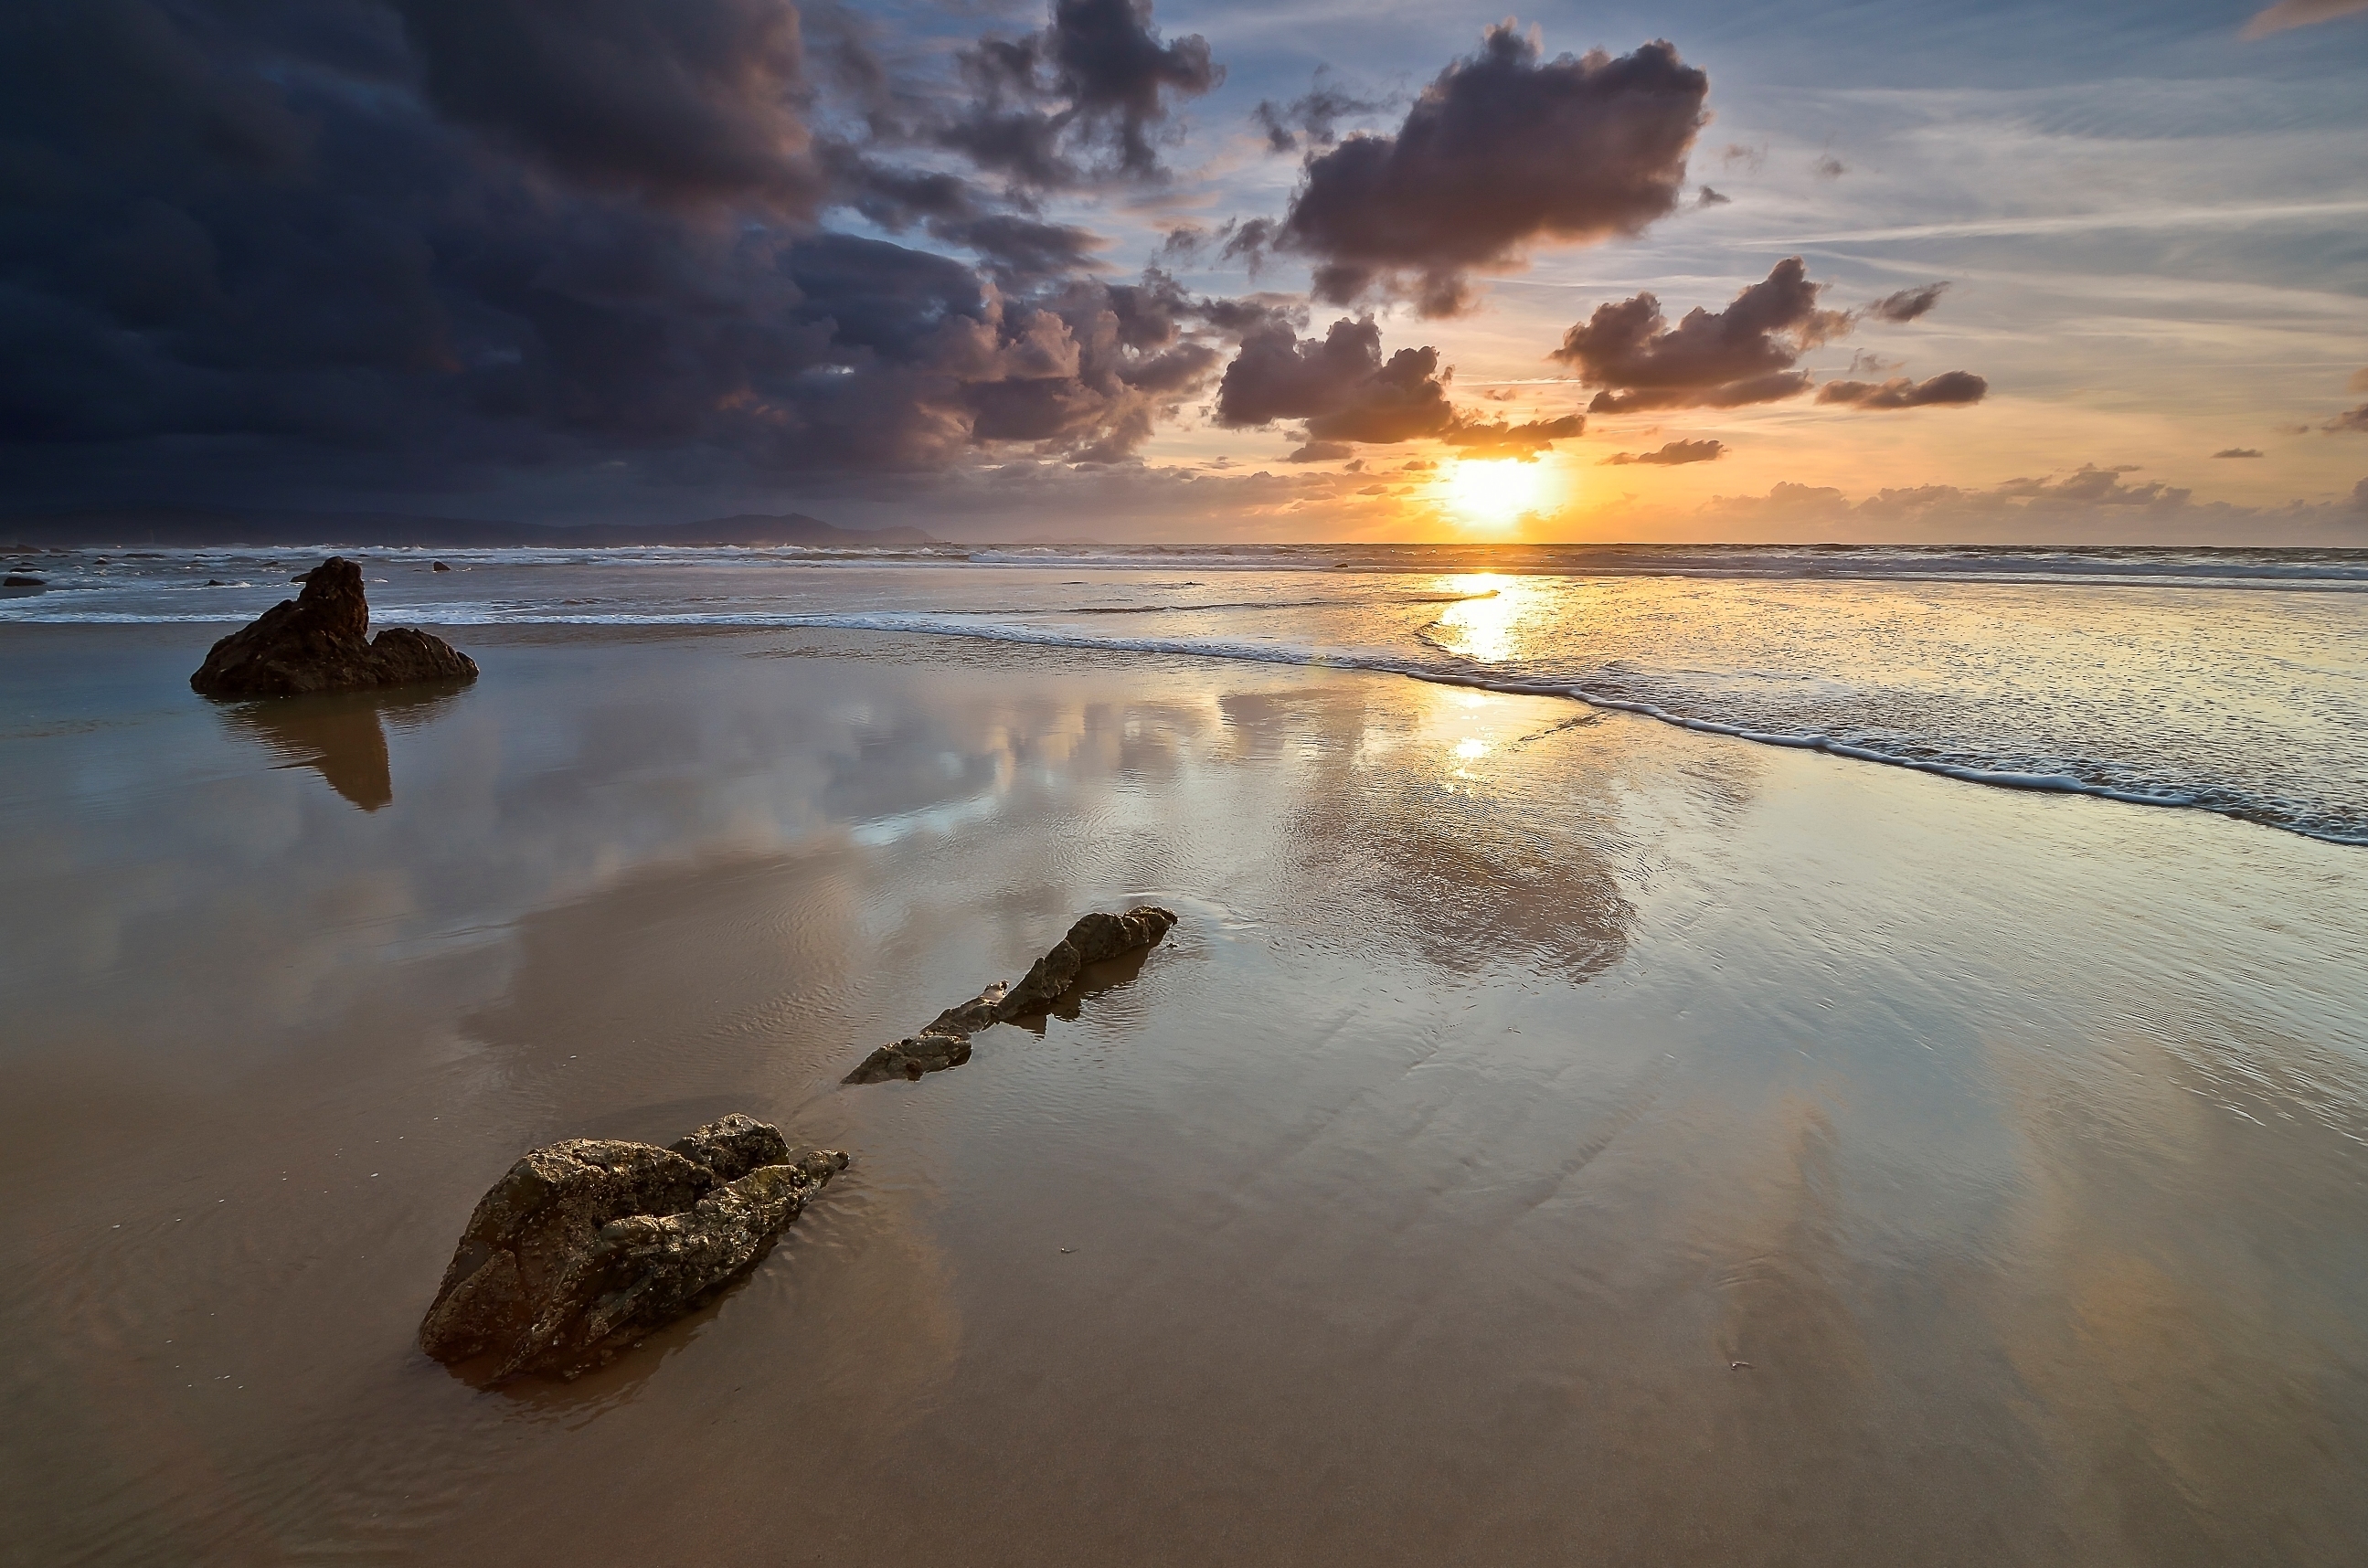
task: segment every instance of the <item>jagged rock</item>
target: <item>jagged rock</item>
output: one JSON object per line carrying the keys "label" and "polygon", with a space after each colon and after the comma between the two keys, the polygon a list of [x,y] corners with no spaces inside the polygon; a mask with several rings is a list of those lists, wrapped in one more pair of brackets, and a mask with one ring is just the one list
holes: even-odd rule
{"label": "jagged rock", "polygon": [[991,985],[976,997],[946,1010],[916,1034],[876,1050],[842,1081],[848,1084],[870,1084],[897,1078],[917,1079],[926,1073],[961,1065],[971,1058],[970,1035],[994,1024],[1042,1014],[1075,984],[1084,967],[1156,944],[1176,923],[1177,915],[1162,907],[1144,905],[1117,915],[1096,912],[1081,917],[1064,938],[1037,961],[1017,986]]}
{"label": "jagged rock", "polygon": [[448,564],[439,561],[432,562],[432,572],[437,573],[448,573],[452,570]]}
{"label": "jagged rock", "polygon": [[446,1364],[490,1355],[495,1381],[529,1370],[568,1376],[610,1358],[637,1339],[685,1312],[704,1294],[746,1271],[821,1187],[849,1163],[846,1153],[820,1149],[792,1159],[779,1130],[738,1114],[705,1126],[668,1147],[612,1140],[570,1140],[529,1152],[479,1201],[419,1331],[423,1351]]}
{"label": "jagged rock", "polygon": [[0,580],[0,586],[14,587],[38,587],[46,585],[45,579],[29,574],[9,574]]}
{"label": "jagged rock", "polygon": [[216,642],[189,684],[199,693],[211,696],[246,697],[394,687],[438,680],[475,678],[477,665],[438,637],[409,628],[391,628],[369,639],[369,611],[359,566],[333,556],[313,570],[290,580],[306,584],[298,600],[281,602],[249,625]]}
{"label": "jagged rock", "polygon": [[1002,1021],[1042,1014],[1074,983],[1084,966],[1157,943],[1175,924],[1178,916],[1164,908],[1145,905],[1118,916],[1098,912],[1081,916],[1063,940],[1049,950],[1007,994],[996,1008],[997,1019]]}

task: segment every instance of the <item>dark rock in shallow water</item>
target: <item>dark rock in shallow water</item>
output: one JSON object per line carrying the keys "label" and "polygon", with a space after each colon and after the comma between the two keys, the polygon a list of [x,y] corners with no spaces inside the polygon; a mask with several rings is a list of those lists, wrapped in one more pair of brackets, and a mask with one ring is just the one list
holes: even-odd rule
{"label": "dark rock in shallow water", "polygon": [[209,696],[246,697],[396,687],[432,681],[473,679],[479,672],[473,661],[437,637],[408,628],[393,628],[368,638],[369,612],[359,567],[338,556],[298,578],[306,585],[299,599],[282,602],[246,627],[217,642],[189,681],[194,690]]}
{"label": "dark rock in shallow water", "polygon": [[45,579],[28,574],[10,574],[0,579],[0,586],[14,587],[38,587],[46,585]]}
{"label": "dark rock in shallow water", "polygon": [[870,1084],[895,1078],[917,1079],[926,1073],[960,1065],[971,1059],[970,1035],[991,1025],[1044,1014],[1075,984],[1085,967],[1156,945],[1176,923],[1177,915],[1162,907],[1144,905],[1119,916],[1098,912],[1080,917],[1064,937],[1034,964],[1017,986],[993,985],[971,1000],[945,1011],[916,1035],[877,1049],[842,1081],[850,1084]]}
{"label": "dark rock in shallow water", "polygon": [[529,1371],[569,1376],[611,1358],[644,1335],[688,1312],[706,1293],[747,1271],[816,1192],[849,1163],[844,1153],[818,1149],[792,1159],[778,1129],[736,1114],[704,1127],[667,1148],[622,1141],[575,1139],[536,1149],[518,1161],[477,1205],[419,1332],[423,1351],[446,1364],[492,1357],[494,1381]]}
{"label": "dark rock in shallow water", "polygon": [[448,573],[452,570],[448,564],[439,561],[432,562],[432,571],[436,573]]}
{"label": "dark rock in shallow water", "polygon": [[996,1017],[1003,1021],[1042,1014],[1075,983],[1083,967],[1156,944],[1175,924],[1178,916],[1164,908],[1145,905],[1118,915],[1095,912],[1079,918],[1064,939],[1046,953],[997,1005]]}

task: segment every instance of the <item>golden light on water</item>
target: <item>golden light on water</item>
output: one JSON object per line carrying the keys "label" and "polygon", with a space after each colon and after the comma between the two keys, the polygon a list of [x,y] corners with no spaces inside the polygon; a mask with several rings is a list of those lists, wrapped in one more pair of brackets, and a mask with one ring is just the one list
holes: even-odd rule
{"label": "golden light on water", "polygon": [[1445,477],[1445,503],[1449,511],[1468,527],[1487,529],[1509,529],[1526,514],[1539,510],[1544,501],[1544,476],[1541,463],[1508,459],[1479,460],[1456,460]]}
{"label": "golden light on water", "polygon": [[1515,651],[1514,629],[1528,606],[1528,596],[1519,580],[1492,573],[1451,575],[1441,585],[1448,592],[1474,596],[1450,605],[1438,617],[1433,628],[1441,647],[1483,663],[1498,663],[1511,656]]}

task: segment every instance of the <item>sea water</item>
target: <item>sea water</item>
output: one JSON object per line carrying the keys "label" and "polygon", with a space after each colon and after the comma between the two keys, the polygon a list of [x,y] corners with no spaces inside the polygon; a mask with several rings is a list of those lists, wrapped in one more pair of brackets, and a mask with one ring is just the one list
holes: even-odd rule
{"label": "sea water", "polygon": [[[1315,545],[1213,547],[938,547],[859,551],[771,548],[448,551],[359,549],[379,624],[829,628],[1360,669],[1622,709],[1692,728],[1992,784],[2208,811],[2338,842],[2368,843],[2368,551],[1766,547]],[[16,560],[47,583],[0,600],[0,622],[244,622],[291,591],[288,579],[336,546],[316,549],[38,552]]]}

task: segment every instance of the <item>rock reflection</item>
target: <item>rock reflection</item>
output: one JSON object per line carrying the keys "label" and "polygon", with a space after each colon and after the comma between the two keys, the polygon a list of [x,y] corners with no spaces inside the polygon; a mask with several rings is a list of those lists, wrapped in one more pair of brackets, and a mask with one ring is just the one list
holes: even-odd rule
{"label": "rock reflection", "polygon": [[393,801],[392,771],[385,725],[409,728],[428,722],[456,704],[464,687],[461,683],[438,683],[388,691],[311,695],[268,699],[223,710],[224,720],[233,733],[256,742],[279,759],[276,767],[313,767],[341,796],[365,812],[375,812]]}

